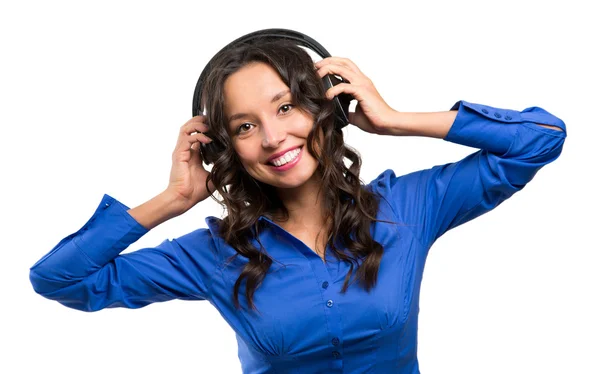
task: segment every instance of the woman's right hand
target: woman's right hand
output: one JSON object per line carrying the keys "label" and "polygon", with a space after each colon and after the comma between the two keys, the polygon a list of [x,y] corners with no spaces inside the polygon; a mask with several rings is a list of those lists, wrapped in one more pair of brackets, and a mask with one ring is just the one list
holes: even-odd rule
{"label": "woman's right hand", "polygon": [[202,115],[191,117],[180,129],[177,143],[172,155],[172,166],[170,174],[169,184],[166,192],[173,194],[176,199],[187,209],[189,209],[199,202],[207,198],[214,190],[214,185],[209,182],[209,187],[210,191],[206,189],[206,180],[209,173],[203,166],[199,148],[201,143],[207,144],[213,141],[202,133],[208,130],[207,126],[204,122],[206,117]]}

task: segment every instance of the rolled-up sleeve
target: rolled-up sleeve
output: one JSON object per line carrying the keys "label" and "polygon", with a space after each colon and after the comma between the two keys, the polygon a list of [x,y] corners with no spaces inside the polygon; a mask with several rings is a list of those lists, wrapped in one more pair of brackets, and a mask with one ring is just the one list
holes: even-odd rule
{"label": "rolled-up sleeve", "polygon": [[[378,177],[376,185],[395,210],[400,220],[412,228],[427,250],[445,232],[493,209],[525,186],[542,167],[552,162],[561,154],[566,135],[566,126],[562,120],[539,107],[530,107],[520,111],[498,108],[459,100],[450,110],[458,110],[456,118],[444,140],[480,149],[461,160],[418,171],[398,177],[391,170],[387,170]],[[548,128],[539,125],[553,126],[559,129]]]}
{"label": "rolled-up sleeve", "polygon": [[214,243],[209,229],[200,229],[176,239],[165,240],[156,247],[142,249],[124,254],[119,254],[149,231],[141,225],[127,212],[128,206],[105,194],[92,217],[76,232],[62,239],[57,245],[30,268],[30,280],[35,291],[49,299],[55,300],[68,307],[86,311],[92,311],[114,307],[137,308],[156,302],[174,299],[201,300],[209,298],[209,288],[217,257]]}

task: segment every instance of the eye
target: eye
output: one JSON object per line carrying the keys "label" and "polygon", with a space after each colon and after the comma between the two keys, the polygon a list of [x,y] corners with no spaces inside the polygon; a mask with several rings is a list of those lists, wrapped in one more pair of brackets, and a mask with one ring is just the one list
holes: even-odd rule
{"label": "eye", "polygon": [[[251,126],[255,126],[252,124],[247,122],[242,124],[236,129],[236,134],[241,134],[247,132],[251,130]],[[286,114],[290,112],[294,106],[295,105],[289,104],[284,104],[279,108],[280,112],[283,108],[289,108],[286,110],[284,110],[284,114]]]}
{"label": "eye", "polygon": [[251,127],[249,126],[255,126],[250,123],[244,123],[238,127],[236,131],[236,134],[240,134],[245,132],[250,131]]}
{"label": "eye", "polygon": [[281,106],[280,109],[281,111],[281,109],[286,107],[290,109],[283,111],[286,113],[291,111],[294,106],[291,104],[285,104]]}

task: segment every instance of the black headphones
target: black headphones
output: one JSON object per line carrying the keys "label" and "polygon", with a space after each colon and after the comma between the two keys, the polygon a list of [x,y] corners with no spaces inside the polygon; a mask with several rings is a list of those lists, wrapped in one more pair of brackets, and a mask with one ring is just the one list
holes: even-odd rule
{"label": "black headphones", "polygon": [[[250,44],[256,40],[265,41],[275,41],[285,39],[294,41],[298,45],[306,47],[314,51],[322,58],[331,57],[328,51],[319,43],[305,34],[296,31],[285,29],[278,29],[275,28],[256,31],[245,35],[235,40],[227,45],[214,55],[202,71],[197,83],[194,91],[192,113],[194,117],[203,113],[202,102],[202,87],[215,58],[227,49],[239,44]],[[337,128],[341,129],[349,124],[349,111],[350,101],[354,99],[350,94],[342,93],[333,98],[336,118],[335,122]],[[215,161],[217,154],[222,150],[214,141],[208,144],[201,144],[200,150],[202,155],[203,163],[210,164]],[[346,79],[339,79],[336,75],[328,74],[322,78],[323,83],[326,90],[342,82],[349,83]]]}

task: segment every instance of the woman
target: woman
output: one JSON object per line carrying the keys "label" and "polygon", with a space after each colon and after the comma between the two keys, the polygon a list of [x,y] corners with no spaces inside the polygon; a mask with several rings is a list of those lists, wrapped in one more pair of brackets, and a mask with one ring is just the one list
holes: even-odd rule
{"label": "woman", "polygon": [[[169,187],[149,201],[131,210],[107,194],[84,227],[62,240],[30,269],[30,278],[36,292],[70,307],[90,312],[110,307],[140,308],[150,303],[175,299],[210,301],[235,331],[243,372],[329,372],[418,373],[417,348],[417,325],[419,293],[426,256],[434,241],[447,231],[492,209],[524,187],[540,168],[559,157],[567,133],[564,122],[539,107],[530,107],[521,112],[459,101],[449,111],[432,113],[400,113],[387,105],[368,78],[349,59],[333,57],[314,63],[305,51],[291,43],[280,42],[241,46],[221,54],[205,84],[207,116],[196,116],[182,126],[172,159]],[[344,144],[342,132],[337,128],[331,99],[342,93],[350,94],[359,102],[349,122],[365,131],[381,135],[433,137],[480,149],[459,161],[398,177],[389,169],[364,186],[360,181],[360,156]],[[121,255],[122,251],[154,227],[185,212],[217,191],[228,213],[223,220],[208,216],[207,227],[162,244]],[[200,144],[213,143],[219,151],[209,172],[202,166]],[[326,74],[336,74],[350,81],[325,91],[320,79]]]}

